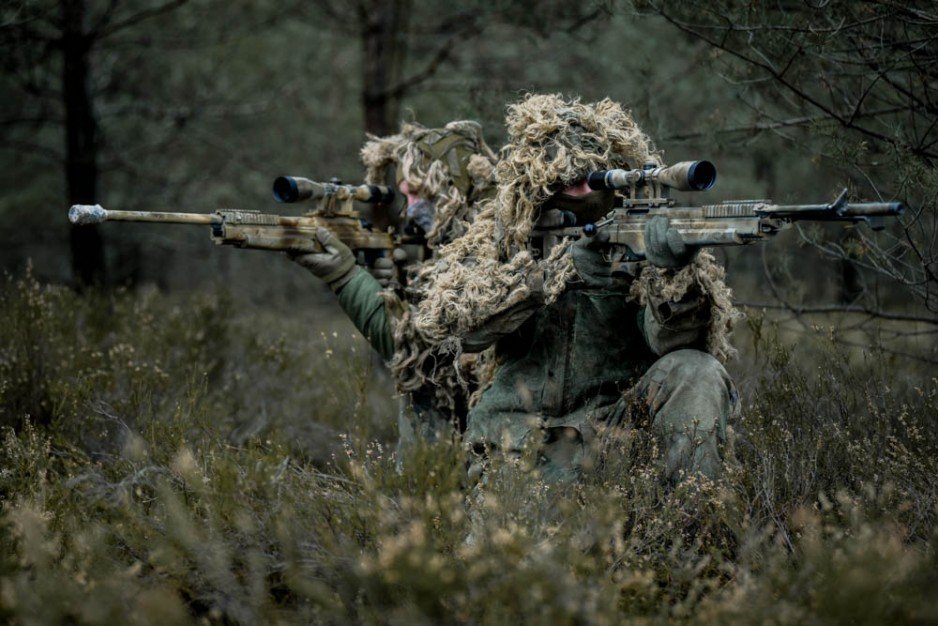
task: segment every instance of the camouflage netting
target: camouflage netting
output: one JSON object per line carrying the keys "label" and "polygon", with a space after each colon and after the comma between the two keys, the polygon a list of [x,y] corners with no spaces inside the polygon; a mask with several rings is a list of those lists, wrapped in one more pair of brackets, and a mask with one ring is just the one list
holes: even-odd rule
{"label": "camouflage netting", "polygon": [[492,190],[495,156],[484,140],[481,126],[475,121],[454,121],[439,129],[429,129],[417,123],[404,123],[399,134],[383,137],[370,136],[361,151],[361,158],[367,169],[366,182],[373,184],[386,184],[391,173],[395,174],[397,183],[407,181],[410,192],[436,204],[436,217],[433,229],[426,234],[428,246],[434,248],[457,238],[465,233],[474,216],[475,201]]}
{"label": "camouflage netting", "polygon": [[494,347],[477,354],[462,354],[449,343],[434,347],[426,343],[415,330],[412,317],[414,306],[406,306],[394,292],[387,290],[382,293],[391,315],[392,332],[396,351],[389,364],[399,392],[405,394],[412,393],[425,386],[433,387],[434,406],[449,413],[450,420],[456,421],[458,407],[462,404],[461,399],[466,400],[470,406],[478,399],[478,395],[490,382],[494,369]]}
{"label": "camouflage netting", "polygon": [[732,305],[732,292],[724,282],[725,272],[723,267],[717,263],[710,252],[703,250],[697,255],[692,263],[676,271],[647,265],[642,270],[638,280],[632,286],[631,295],[644,305],[648,300],[648,295],[653,293],[666,300],[676,302],[680,300],[692,289],[704,295],[710,302],[710,318],[707,337],[707,351],[723,363],[736,356],[737,350],[728,342],[735,323],[743,314]]}

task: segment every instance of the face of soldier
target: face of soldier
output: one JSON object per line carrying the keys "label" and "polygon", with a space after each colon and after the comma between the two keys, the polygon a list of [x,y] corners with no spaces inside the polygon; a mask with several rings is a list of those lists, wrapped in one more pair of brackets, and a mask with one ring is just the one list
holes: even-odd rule
{"label": "face of soldier", "polygon": [[612,210],[615,197],[614,192],[610,190],[595,191],[590,188],[584,178],[554,194],[545,204],[545,208],[572,212],[576,216],[578,224],[585,224],[595,222]]}
{"label": "face of soldier", "polygon": [[406,216],[409,222],[416,225],[426,233],[431,232],[435,221],[435,207],[434,203],[418,196],[410,191],[407,181],[405,180],[400,183],[398,187],[402,194],[406,195],[407,201]]}

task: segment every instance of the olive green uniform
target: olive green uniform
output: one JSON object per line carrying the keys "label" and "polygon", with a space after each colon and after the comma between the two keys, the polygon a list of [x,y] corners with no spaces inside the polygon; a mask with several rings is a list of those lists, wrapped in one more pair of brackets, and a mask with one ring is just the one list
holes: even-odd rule
{"label": "olive green uniform", "polygon": [[[538,447],[542,474],[553,481],[574,478],[603,425],[627,425],[637,418],[632,403],[636,398],[646,410],[652,429],[662,438],[667,478],[677,480],[682,472],[697,471],[712,477],[719,472],[721,444],[725,441],[727,420],[737,401],[736,391],[726,371],[716,359],[701,350],[708,317],[707,300],[693,291],[676,303],[651,298],[648,306],[642,307],[619,291],[594,288],[570,288],[548,307],[522,305],[465,338],[466,350],[480,350],[495,342],[499,365],[492,383],[468,414],[466,441],[481,459],[494,450],[517,456],[529,445]],[[382,356],[388,358],[394,349],[378,283],[364,271],[359,271],[337,294],[344,310]]]}
{"label": "olive green uniform", "polygon": [[[340,305],[359,330],[386,362],[392,358],[395,349],[384,300],[379,293],[384,289],[367,271],[357,266],[350,280],[336,292]],[[433,390],[423,387],[403,397],[399,404],[398,419],[399,439],[397,452],[402,453],[404,449],[418,441],[433,441],[452,437],[454,430],[452,418],[448,413],[440,409],[434,399]]]}

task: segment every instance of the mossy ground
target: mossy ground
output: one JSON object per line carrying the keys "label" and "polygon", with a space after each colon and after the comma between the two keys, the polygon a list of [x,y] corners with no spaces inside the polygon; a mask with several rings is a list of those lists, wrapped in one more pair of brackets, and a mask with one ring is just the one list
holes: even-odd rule
{"label": "mossy ground", "polygon": [[742,419],[737,423],[724,479],[717,484],[694,481],[666,490],[657,478],[654,444],[640,431],[623,438],[607,461],[578,486],[547,486],[528,473],[493,469],[485,494],[464,484],[463,453],[453,445],[420,446],[397,471],[393,448],[396,401],[362,340],[265,311],[241,312],[223,295],[168,299],[154,292],[79,295],[27,279],[5,281],[0,309],[0,419],[4,425],[0,455],[0,619],[21,623],[492,623],[595,624],[716,623],[827,624],[935,623],[938,618],[938,561],[935,528],[938,482],[938,383],[928,370],[905,382],[880,357],[846,356],[819,334],[794,350],[761,327],[754,347],[746,347]]}

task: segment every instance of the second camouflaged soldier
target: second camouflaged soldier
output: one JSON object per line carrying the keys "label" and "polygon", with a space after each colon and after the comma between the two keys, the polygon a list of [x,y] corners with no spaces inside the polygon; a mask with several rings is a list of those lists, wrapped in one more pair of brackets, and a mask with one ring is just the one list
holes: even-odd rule
{"label": "second camouflaged soldier", "polygon": [[476,214],[477,201],[491,193],[495,155],[485,142],[478,122],[457,120],[441,128],[427,128],[415,123],[404,124],[399,134],[386,137],[371,137],[362,150],[362,160],[367,168],[366,181],[372,184],[392,183],[407,199],[402,226],[421,243],[407,246],[409,257],[398,263],[405,274],[399,284],[396,279],[397,269],[391,262],[379,263],[369,272],[356,265],[353,253],[326,230],[318,234],[326,252],[296,257],[296,261],[327,282],[351,320],[390,366],[402,398],[399,416],[399,452],[415,441],[448,438],[464,430],[470,394],[478,387],[484,358],[467,354],[459,361],[444,357],[429,363],[411,327],[411,308],[425,296],[426,284],[422,277],[438,248],[464,234]]}

